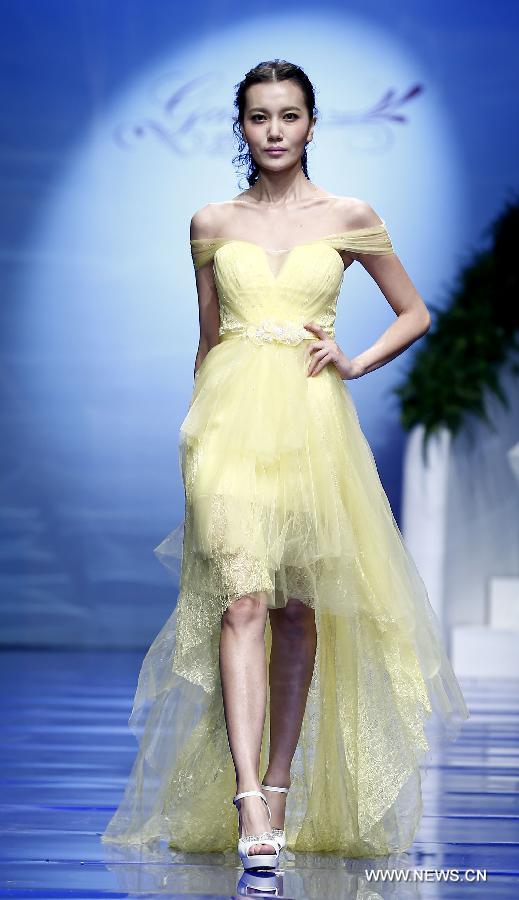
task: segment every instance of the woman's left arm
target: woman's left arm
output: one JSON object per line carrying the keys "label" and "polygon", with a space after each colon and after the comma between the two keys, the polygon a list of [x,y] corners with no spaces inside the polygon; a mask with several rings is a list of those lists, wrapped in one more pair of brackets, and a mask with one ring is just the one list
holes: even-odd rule
{"label": "woman's left arm", "polygon": [[[397,318],[370,347],[351,359],[346,356],[334,341],[314,322],[305,323],[305,327],[315,333],[318,340],[308,347],[311,358],[308,374],[315,375],[327,364],[331,362],[335,364],[343,380],[356,378],[375,370],[395,358],[429,330],[431,323],[431,316],[422,298],[396,254],[356,253],[347,254],[359,261],[374,280],[395,313]],[[369,207],[369,212],[376,217],[376,213]],[[367,221],[368,226],[379,223]]]}
{"label": "woman's left arm", "polygon": [[362,254],[358,259],[374,280],[397,316],[396,320],[387,328],[374,344],[351,360],[353,371],[358,373],[348,377],[358,377],[380,367],[395,358],[429,330],[431,323],[431,317],[426,305],[396,254]]}

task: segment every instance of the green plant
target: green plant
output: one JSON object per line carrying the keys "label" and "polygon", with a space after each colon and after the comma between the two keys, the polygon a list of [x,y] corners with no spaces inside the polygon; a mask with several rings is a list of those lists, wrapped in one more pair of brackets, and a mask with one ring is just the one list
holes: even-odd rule
{"label": "green plant", "polygon": [[495,431],[485,405],[486,390],[493,392],[507,409],[509,402],[500,382],[500,370],[504,363],[510,361],[513,374],[519,374],[518,353],[519,347],[519,202],[516,196],[483,233],[490,235],[490,247],[476,252],[472,260],[462,268],[453,287],[450,304],[442,310],[428,303],[433,319],[433,323],[404,380],[393,391],[400,400],[400,421],[406,432],[418,424],[424,424],[423,458],[425,463],[427,444],[433,433],[445,426],[454,437],[467,422],[470,413],[483,420]]}

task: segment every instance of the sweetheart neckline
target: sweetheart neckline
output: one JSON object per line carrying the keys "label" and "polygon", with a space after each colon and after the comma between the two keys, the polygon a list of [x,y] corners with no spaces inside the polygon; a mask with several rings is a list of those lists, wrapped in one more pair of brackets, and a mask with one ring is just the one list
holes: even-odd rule
{"label": "sweetheart neckline", "polygon": [[222,236],[218,237],[193,239],[189,240],[191,244],[223,241],[225,243],[239,243],[251,245],[259,248],[266,253],[289,253],[299,247],[305,247],[317,243],[321,243],[336,237],[343,237],[346,235],[356,234],[360,232],[371,231],[382,228],[386,230],[387,228],[385,220],[382,220],[380,224],[342,232],[337,232],[312,240],[293,245],[292,247],[279,250],[278,249],[266,248],[262,245],[256,242],[245,239],[241,239]]}
{"label": "sweetheart neckline", "polygon": [[[213,255],[213,266],[219,252],[225,246],[231,243],[241,243],[253,247],[259,251],[264,263],[265,268],[268,273],[273,285],[276,285],[281,278],[294,252],[298,249],[308,247],[315,243],[323,243],[326,238],[322,238],[315,241],[307,242],[295,245],[287,251],[284,251],[287,255],[278,271],[274,272],[268,261],[268,252],[262,245],[249,241],[230,238],[232,239],[225,239],[223,244],[217,248]],[[337,249],[333,246],[329,248],[332,252],[341,262],[342,274],[346,271],[342,257]],[[334,235],[327,237],[333,237]]]}

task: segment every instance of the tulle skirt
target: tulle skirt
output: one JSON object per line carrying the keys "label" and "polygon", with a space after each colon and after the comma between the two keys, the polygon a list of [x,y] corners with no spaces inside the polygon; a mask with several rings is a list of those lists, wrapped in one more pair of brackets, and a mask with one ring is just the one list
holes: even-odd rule
{"label": "tulle skirt", "polygon": [[[220,851],[236,847],[239,820],[232,799],[237,785],[225,724],[219,668],[220,616],[235,599],[251,593],[272,609],[286,606],[288,598],[296,598],[314,610],[317,635],[315,663],[299,739],[292,763],[285,822],[287,847],[295,851],[339,851],[349,857],[378,856],[407,849],[412,842],[422,814],[421,765],[430,746],[429,726],[438,727],[444,739],[454,739],[469,713],[443,644],[441,630],[421,578],[398,529],[347,385],[331,363],[314,377],[307,377],[306,341],[295,346],[230,335],[209,351],[196,375],[191,402],[180,431],[179,458],[185,493],[185,518],[154,550],[163,565],[181,574],[177,605],[147,652],[142,665],[129,724],[140,744],[122,799],[101,840],[136,845],[160,838],[179,851]],[[271,698],[268,694],[260,762],[260,781],[268,765]],[[270,661],[272,634],[268,615],[265,630],[266,661]]]}

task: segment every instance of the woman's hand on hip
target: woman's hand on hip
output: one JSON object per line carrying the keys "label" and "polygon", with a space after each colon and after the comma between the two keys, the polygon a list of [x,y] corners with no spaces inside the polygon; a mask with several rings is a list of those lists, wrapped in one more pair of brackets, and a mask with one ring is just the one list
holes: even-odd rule
{"label": "woman's hand on hip", "polygon": [[334,339],[327,334],[322,327],[313,322],[304,323],[304,328],[316,334],[318,340],[311,342],[308,346],[308,353],[310,360],[307,374],[315,377],[328,363],[333,363],[337,369],[342,380],[350,380],[360,377],[363,373],[343,352]]}

